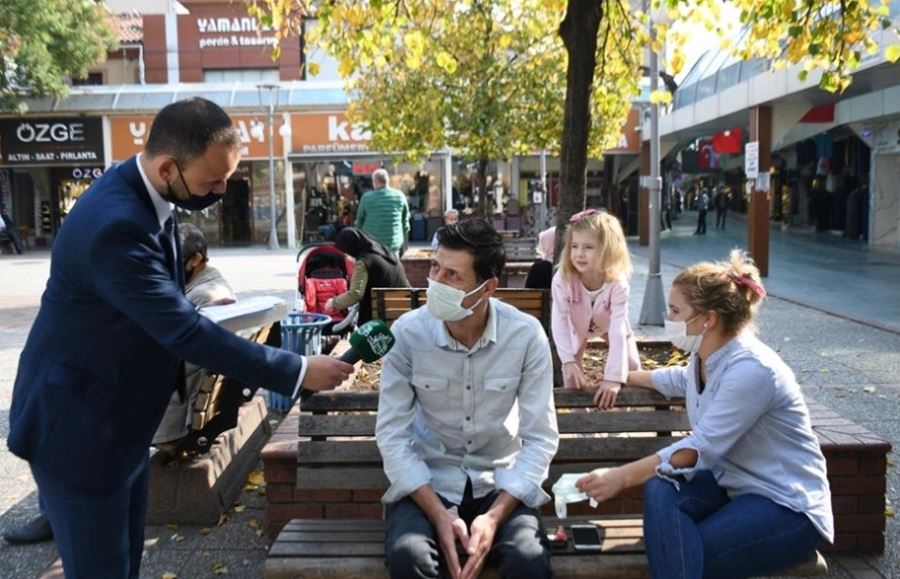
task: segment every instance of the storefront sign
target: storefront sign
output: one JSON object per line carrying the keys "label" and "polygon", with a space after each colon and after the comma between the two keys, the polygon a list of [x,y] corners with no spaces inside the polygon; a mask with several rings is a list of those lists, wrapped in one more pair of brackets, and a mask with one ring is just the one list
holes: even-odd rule
{"label": "storefront sign", "polygon": [[103,143],[101,118],[29,118],[0,120],[0,146],[2,163],[10,165],[48,165],[78,163],[103,164]]}
{"label": "storefront sign", "polygon": [[[113,161],[117,162],[125,160],[142,151],[145,145],[153,120],[153,116],[110,117],[111,146]],[[244,160],[261,159],[268,159],[269,152],[267,136],[267,117],[263,115],[233,115],[231,118],[241,135],[242,149],[241,153]],[[284,156],[284,139],[278,134],[278,127],[282,120],[278,115],[275,119],[275,132],[274,155],[278,157]],[[262,130],[253,131],[254,123],[261,123]]]}
{"label": "storefront sign", "polygon": [[636,154],[640,152],[641,144],[639,129],[640,129],[640,114],[638,108],[634,107],[629,111],[627,119],[622,128],[618,143],[616,147],[607,151],[606,154]]}
{"label": "storefront sign", "polygon": [[900,121],[894,121],[881,126],[876,130],[875,135],[874,150],[876,155],[882,155],[887,154],[900,153]]}
{"label": "storefront sign", "polygon": [[744,171],[746,179],[756,179],[759,174],[759,141],[754,141],[752,142],[748,142],[745,147],[745,164]]}
{"label": "storefront sign", "polygon": [[364,123],[354,123],[348,120],[344,113],[325,113],[323,114],[305,114],[292,116],[292,154],[314,154],[331,153],[366,152],[370,151],[371,133]]}
{"label": "storefront sign", "polygon": [[[196,17],[196,29],[199,49],[268,46],[274,46],[276,42],[275,34],[271,29],[261,27],[256,18],[245,16],[239,17],[233,16],[205,17]],[[192,15],[187,15],[182,17],[191,19]]]}

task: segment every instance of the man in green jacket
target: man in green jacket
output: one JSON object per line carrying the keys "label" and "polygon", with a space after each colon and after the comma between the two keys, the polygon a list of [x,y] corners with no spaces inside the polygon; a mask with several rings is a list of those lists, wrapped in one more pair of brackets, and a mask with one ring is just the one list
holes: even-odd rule
{"label": "man in green jacket", "polygon": [[410,214],[407,199],[404,193],[388,186],[389,176],[386,170],[380,169],[374,172],[372,176],[373,185],[375,189],[363,195],[358,208],[355,227],[379,241],[398,255],[405,243],[410,229]]}

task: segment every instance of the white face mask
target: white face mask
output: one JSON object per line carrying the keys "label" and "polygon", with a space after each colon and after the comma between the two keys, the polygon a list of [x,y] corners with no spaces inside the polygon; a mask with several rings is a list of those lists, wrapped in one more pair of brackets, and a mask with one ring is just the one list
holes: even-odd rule
{"label": "white face mask", "polygon": [[701,316],[699,315],[690,320],[684,321],[678,321],[664,320],[665,336],[673,345],[680,349],[691,353],[695,353],[699,350],[707,325],[704,323],[704,331],[696,335],[687,335],[687,325]]}
{"label": "white face mask", "polygon": [[464,291],[436,281],[429,278],[428,282],[426,306],[431,314],[436,318],[443,321],[452,322],[459,321],[473,314],[475,308],[482,302],[481,298],[469,308],[462,307],[462,303],[467,297],[476,293],[486,284],[487,280],[475,289],[467,293]]}

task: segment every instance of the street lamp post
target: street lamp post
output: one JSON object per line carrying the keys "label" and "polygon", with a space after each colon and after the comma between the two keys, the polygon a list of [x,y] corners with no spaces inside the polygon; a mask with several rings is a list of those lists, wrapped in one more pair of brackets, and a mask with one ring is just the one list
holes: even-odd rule
{"label": "street lamp post", "polygon": [[[649,239],[650,261],[647,283],[639,319],[639,324],[663,326],[666,308],[661,279],[660,262],[660,220],[661,190],[662,186],[660,172],[659,104],[651,98],[650,111],[650,173],[644,185],[649,189]],[[651,95],[658,90],[659,80],[659,71],[658,56],[650,44],[647,49],[649,62],[650,87]],[[652,16],[649,23],[651,43],[656,38]],[[644,10],[649,13],[649,2],[644,0]]]}
{"label": "street lamp post", "polygon": [[261,84],[257,86],[261,99],[263,92],[266,92],[268,96],[268,118],[267,135],[269,151],[269,174],[270,196],[270,232],[267,246],[269,250],[279,250],[279,244],[277,234],[277,222],[275,184],[274,157],[274,140],[273,119],[276,99],[279,86],[275,84]]}

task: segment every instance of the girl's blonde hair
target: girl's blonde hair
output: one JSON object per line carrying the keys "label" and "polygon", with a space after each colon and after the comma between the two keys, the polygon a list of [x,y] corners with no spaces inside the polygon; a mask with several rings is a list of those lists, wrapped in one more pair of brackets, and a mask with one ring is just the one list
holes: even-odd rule
{"label": "girl's blonde hair", "polygon": [[599,211],[584,217],[567,227],[564,240],[564,244],[560,259],[560,267],[563,275],[570,280],[580,275],[571,263],[571,248],[573,231],[591,231],[596,234],[598,243],[598,251],[596,255],[597,263],[606,281],[622,280],[629,278],[632,272],[632,266],[625,236],[620,223],[616,217],[605,211]]}
{"label": "girl's blonde hair", "polygon": [[757,267],[747,253],[734,248],[731,252],[727,261],[697,263],[681,271],[673,281],[673,286],[679,289],[690,306],[699,313],[716,312],[722,321],[726,335],[736,335],[744,329],[756,330],[753,323],[758,307],[765,295]]}

